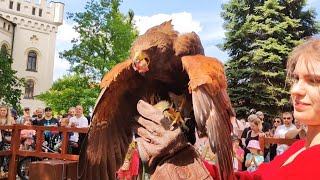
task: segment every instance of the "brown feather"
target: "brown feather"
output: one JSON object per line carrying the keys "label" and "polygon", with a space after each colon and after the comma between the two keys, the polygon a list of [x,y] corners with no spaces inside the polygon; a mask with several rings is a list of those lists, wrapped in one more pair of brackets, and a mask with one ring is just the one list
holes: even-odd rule
{"label": "brown feather", "polygon": [[[128,89],[137,87],[143,83],[137,79],[136,81],[130,81],[136,73],[132,70],[130,60],[128,60],[115,66],[103,79],[101,83],[102,91],[99,96],[94,112],[92,122],[87,136],[82,149],[79,161],[79,171],[82,179],[115,179],[115,173],[122,164],[132,137],[130,125],[132,117],[133,117],[136,110],[130,106],[137,103],[138,99],[130,104],[125,101],[129,100],[125,98]],[[97,171],[99,171],[100,176],[97,176]],[[97,170],[93,172],[93,168],[97,168]],[[128,124],[128,126],[123,126],[123,124]]]}
{"label": "brown feather", "polygon": [[189,89],[192,94],[193,105],[195,118],[197,123],[197,127],[200,131],[208,133],[212,149],[217,153],[219,170],[222,179],[232,179],[233,175],[232,154],[232,150],[231,148],[232,144],[230,136],[231,132],[231,128],[230,113],[232,109],[226,90],[226,80],[223,65],[216,59],[198,55],[194,56],[186,56],[182,58],[182,63],[190,78]]}

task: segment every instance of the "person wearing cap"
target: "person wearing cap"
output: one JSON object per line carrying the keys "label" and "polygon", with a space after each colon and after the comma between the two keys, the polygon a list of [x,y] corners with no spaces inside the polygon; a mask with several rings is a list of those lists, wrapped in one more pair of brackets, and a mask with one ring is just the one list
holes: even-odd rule
{"label": "person wearing cap", "polygon": [[36,114],[34,115],[37,115],[33,118],[32,123],[32,125],[40,125],[40,122],[43,118],[43,113],[44,115],[43,111],[44,112],[43,108],[39,108],[36,110]]}
{"label": "person wearing cap", "polygon": [[264,157],[258,153],[260,152],[258,151],[262,151],[261,150],[260,146],[259,141],[255,140],[250,140],[248,145],[247,148],[247,149],[251,152],[246,155],[246,159],[245,164],[247,168],[247,171],[252,172],[254,172],[258,167],[258,166],[264,162]]}
{"label": "person wearing cap", "polygon": [[234,134],[231,136],[232,140],[233,147],[234,163],[234,170],[237,171],[242,171],[242,164],[244,160],[244,153],[245,153],[243,149],[240,147],[241,141],[241,139],[236,135]]}
{"label": "person wearing cap", "polygon": [[31,113],[29,112],[31,112],[29,107],[25,107],[23,110],[23,116],[20,116],[16,121],[17,124],[23,124],[25,116],[26,117],[32,116],[31,115]]}
{"label": "person wearing cap", "polygon": [[[40,119],[39,125],[42,126],[53,126],[57,127],[60,126],[59,121],[55,118],[52,116],[52,108],[50,107],[46,107],[45,110],[45,115],[41,121]],[[57,132],[46,131],[44,132],[45,136],[45,141],[49,142],[51,137],[54,133],[55,133]],[[49,147],[52,148],[54,147]]]}

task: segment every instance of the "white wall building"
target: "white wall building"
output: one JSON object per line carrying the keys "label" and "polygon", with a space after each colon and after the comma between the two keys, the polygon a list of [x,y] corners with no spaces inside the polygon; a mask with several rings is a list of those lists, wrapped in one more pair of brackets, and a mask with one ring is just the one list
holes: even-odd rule
{"label": "white wall building", "polygon": [[0,0],[0,48],[7,48],[12,55],[13,59],[12,68],[17,71],[17,76],[25,78],[27,82],[27,86],[23,91],[23,95],[21,99],[22,107],[30,107],[33,112],[39,107],[45,107],[44,103],[34,98],[37,95],[47,90],[52,86],[53,79],[54,56],[56,40],[56,34],[58,30],[58,26],[62,25],[63,21],[64,8],[64,4],[59,2],[50,2],[48,5],[46,0],[39,0],[39,2],[35,2],[34,0]]}

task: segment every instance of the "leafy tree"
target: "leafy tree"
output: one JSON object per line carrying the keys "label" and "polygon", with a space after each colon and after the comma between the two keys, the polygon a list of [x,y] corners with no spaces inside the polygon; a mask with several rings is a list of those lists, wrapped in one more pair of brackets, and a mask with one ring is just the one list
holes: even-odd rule
{"label": "leafy tree", "polygon": [[16,71],[11,68],[11,66],[13,62],[13,60],[6,48],[2,48],[0,52],[0,99],[0,103],[4,103],[11,106],[15,109],[17,110],[21,110],[20,101],[22,93],[21,89],[24,85],[24,79],[20,78],[19,78],[15,75]]}
{"label": "leafy tree", "polygon": [[90,81],[90,77],[85,77],[78,75],[68,76],[64,76],[53,83],[53,86],[47,91],[37,96],[36,98],[41,100],[51,107],[52,107],[55,112],[62,113],[68,112],[69,107],[70,108],[78,105],[82,105],[84,109],[84,112],[89,112],[90,108],[94,107],[97,96],[98,97],[100,90],[98,84],[94,82]]}
{"label": "leafy tree", "polygon": [[78,24],[74,27],[75,31],[79,33],[79,38],[72,40],[73,45],[72,49],[60,53],[60,57],[69,61],[71,65],[71,72],[75,72],[87,76],[91,76],[98,80],[100,80],[102,76],[116,64],[127,59],[129,56],[129,50],[133,41],[135,40],[138,34],[137,30],[135,29],[132,21],[134,15],[133,11],[129,11],[128,15],[124,15],[119,12],[119,7],[122,0],[104,0],[98,1],[92,0],[86,4],[85,12],[71,13],[68,14],[68,18],[70,18]]}
{"label": "leafy tree", "polygon": [[311,36],[319,31],[319,26],[315,20],[315,11],[312,9],[305,9],[306,1],[302,0],[289,1],[287,0],[233,0],[223,6],[222,16],[225,21],[224,27],[227,32],[225,41],[220,47],[228,52],[230,59],[226,64],[226,73],[228,80],[228,92],[234,107],[237,113],[240,117],[245,117],[247,112],[252,108],[263,111],[270,115],[275,115],[286,110],[290,110],[288,86],[286,86],[285,81],[286,73],[285,68],[287,56],[294,46],[304,37]]}

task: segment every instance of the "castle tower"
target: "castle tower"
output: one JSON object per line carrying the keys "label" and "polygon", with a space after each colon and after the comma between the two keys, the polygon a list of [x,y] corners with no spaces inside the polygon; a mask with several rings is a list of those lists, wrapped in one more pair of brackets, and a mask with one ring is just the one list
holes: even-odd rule
{"label": "castle tower", "polygon": [[17,76],[22,77],[26,79],[27,85],[23,92],[21,100],[22,107],[31,107],[32,112],[38,107],[45,107],[44,103],[35,99],[35,96],[47,90],[52,86],[53,80],[53,73],[56,38],[56,34],[59,26],[63,24],[64,3],[54,2],[50,2],[48,5],[46,0],[39,0],[39,2],[35,2],[35,0],[0,0],[0,47],[8,49],[12,54],[13,60],[12,68],[17,71]]}

